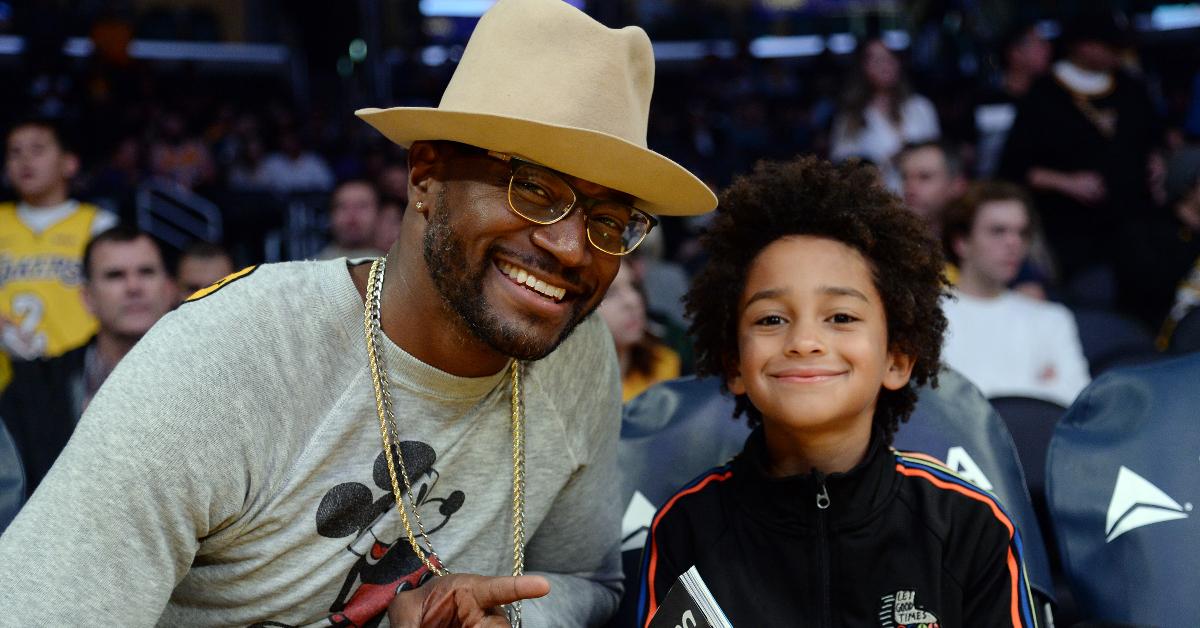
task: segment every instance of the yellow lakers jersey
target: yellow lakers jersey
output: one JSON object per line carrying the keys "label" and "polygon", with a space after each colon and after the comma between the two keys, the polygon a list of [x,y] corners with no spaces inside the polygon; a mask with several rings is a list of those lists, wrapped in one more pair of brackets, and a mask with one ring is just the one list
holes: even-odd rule
{"label": "yellow lakers jersey", "polygon": [[97,322],[85,308],[81,293],[82,277],[82,255],[91,235],[92,224],[100,210],[93,205],[81,203],[73,214],[40,233],[35,233],[19,219],[14,203],[2,203],[0,207],[0,314],[5,320],[3,327],[3,346],[16,357],[29,359],[40,356],[56,356],[87,341],[97,331]]}

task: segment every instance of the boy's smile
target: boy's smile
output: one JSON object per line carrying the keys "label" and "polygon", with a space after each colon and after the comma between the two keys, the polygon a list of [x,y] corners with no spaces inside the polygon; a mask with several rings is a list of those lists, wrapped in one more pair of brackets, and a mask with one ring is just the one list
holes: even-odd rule
{"label": "boy's smile", "polygon": [[738,363],[728,385],[734,394],[746,394],[761,413],[772,451],[784,440],[811,442],[815,437],[860,438],[865,451],[880,388],[897,389],[907,384],[912,362],[905,356],[888,352],[887,317],[870,268],[860,252],[838,241],[812,236],[790,236],[779,239],[762,250],[749,269],[739,309],[738,330]]}

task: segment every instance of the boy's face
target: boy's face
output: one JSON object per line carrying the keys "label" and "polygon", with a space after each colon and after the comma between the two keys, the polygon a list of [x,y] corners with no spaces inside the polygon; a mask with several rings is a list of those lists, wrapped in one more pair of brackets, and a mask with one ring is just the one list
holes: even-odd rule
{"label": "boy's face", "polygon": [[738,364],[728,383],[731,392],[747,395],[762,415],[768,433],[778,430],[809,436],[834,433],[868,436],[880,387],[896,390],[907,384],[913,363],[906,355],[889,353],[885,310],[866,261],[855,249],[834,240],[809,236],[787,236],[772,243],[760,253],[751,265],[739,306],[738,333]]}
{"label": "boy's face", "polygon": [[49,129],[31,125],[17,128],[9,135],[6,150],[6,174],[23,200],[37,199],[65,187],[67,182],[75,173],[77,162],[74,157],[62,149]]}

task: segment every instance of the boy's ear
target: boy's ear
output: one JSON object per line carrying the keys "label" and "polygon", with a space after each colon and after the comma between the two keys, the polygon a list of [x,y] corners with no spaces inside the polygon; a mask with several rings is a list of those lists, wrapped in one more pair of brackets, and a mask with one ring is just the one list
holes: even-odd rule
{"label": "boy's ear", "polygon": [[898,350],[890,350],[888,356],[888,365],[882,381],[883,388],[894,391],[900,389],[909,384],[915,361],[911,356]]}
{"label": "boy's ear", "polygon": [[727,358],[725,361],[725,379],[726,385],[730,392],[736,395],[741,395],[746,394],[746,387],[741,375],[737,360],[733,358]]}

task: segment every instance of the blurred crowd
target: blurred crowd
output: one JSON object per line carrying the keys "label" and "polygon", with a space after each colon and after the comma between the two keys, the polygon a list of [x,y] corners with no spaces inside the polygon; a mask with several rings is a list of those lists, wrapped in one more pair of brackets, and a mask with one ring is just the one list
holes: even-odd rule
{"label": "blurred crowd", "polygon": [[[902,47],[883,36],[861,35],[852,54],[825,53],[802,59],[763,59],[742,53],[658,66],[648,145],[689,168],[718,190],[758,161],[814,153],[836,161],[857,160],[927,222],[933,240],[944,244],[955,300],[947,304],[951,327],[947,357],[989,395],[1032,395],[1066,406],[1093,375],[1115,364],[1155,360],[1164,350],[1191,351],[1195,339],[1179,335],[1200,299],[1200,65],[1193,48],[1149,54],[1120,16],[1097,14],[1064,20],[1056,29],[1035,21],[1015,23],[968,55],[919,30]],[[94,58],[83,66],[68,64],[58,55],[29,55],[0,119],[5,133],[5,189],[16,219],[8,234],[70,228],[84,236],[73,254],[84,270],[70,281],[86,296],[83,310],[54,294],[34,304],[17,282],[38,280],[23,245],[5,240],[0,255],[4,350],[15,362],[62,355],[124,327],[107,314],[97,287],[108,274],[86,256],[123,246],[152,257],[176,281],[172,304],[234,269],[265,261],[378,255],[392,245],[407,204],[406,154],[326,99],[296,100],[282,83],[200,73],[186,63],[163,70],[106,52],[101,29]],[[658,380],[691,372],[691,352],[682,295],[702,260],[697,243],[706,220],[668,218],[624,267],[600,312],[613,331],[626,380],[626,400]],[[408,64],[392,104],[427,101],[442,88],[450,68]],[[155,198],[184,207],[215,207],[197,227],[164,235]],[[97,385],[123,350],[89,352],[76,368]],[[114,311],[165,311],[130,279]],[[116,332],[124,349],[149,326]],[[82,252],[87,239],[105,233],[94,251]],[[34,329],[59,316],[58,329]],[[122,277],[141,274],[132,261]],[[73,228],[68,217],[87,216]]]}

